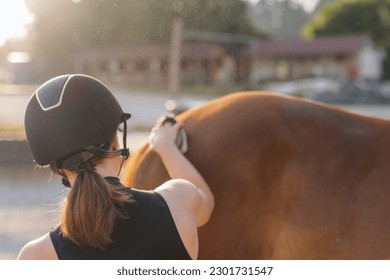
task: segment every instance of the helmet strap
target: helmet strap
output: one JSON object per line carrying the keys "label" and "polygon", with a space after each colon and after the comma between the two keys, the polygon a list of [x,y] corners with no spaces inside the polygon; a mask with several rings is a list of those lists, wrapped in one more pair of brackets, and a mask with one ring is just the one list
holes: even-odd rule
{"label": "helmet strap", "polygon": [[128,158],[130,154],[129,150],[127,147],[127,121],[125,116],[123,114],[123,122],[124,126],[123,133],[123,148],[121,153],[122,159],[121,157],[121,162],[119,170],[117,176],[119,177],[122,170],[123,165],[124,161],[124,160],[128,159]]}
{"label": "helmet strap", "polygon": [[126,115],[122,115],[124,127],[123,132],[123,147],[121,155],[124,156],[125,159],[129,159],[128,158],[130,154],[129,149],[127,147],[127,120],[125,116]]}
{"label": "helmet strap", "polygon": [[50,167],[53,173],[58,174],[62,176],[62,184],[67,187],[71,187],[69,181],[64,175],[59,172],[59,168],[70,168],[78,170],[78,167],[91,159],[95,156],[100,156],[104,158],[109,158],[118,156],[122,156],[118,177],[121,172],[124,160],[128,158],[130,154],[129,150],[127,147],[127,121],[125,115],[122,116],[124,125],[123,132],[123,149],[119,149],[111,151],[103,149],[99,147],[95,146],[89,146],[85,148],[83,152],[67,157],[63,160],[55,160],[50,163]]}

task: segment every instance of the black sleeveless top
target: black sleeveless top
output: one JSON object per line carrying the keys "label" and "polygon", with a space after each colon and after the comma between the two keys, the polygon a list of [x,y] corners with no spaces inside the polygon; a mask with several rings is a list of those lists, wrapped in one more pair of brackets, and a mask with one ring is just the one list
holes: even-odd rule
{"label": "black sleeveless top", "polygon": [[[54,228],[50,231],[50,237],[59,259],[88,260],[117,260],[121,259],[156,260],[168,260],[191,259],[183,244],[176,227],[167,204],[161,195],[152,191],[144,191],[133,189],[127,189],[132,196],[134,201],[126,205],[126,210],[130,218],[128,219],[117,219],[111,238],[114,242],[106,247],[106,251],[90,247],[80,247],[64,236],[61,232],[59,225]],[[118,178],[110,177],[105,178],[115,185],[122,186]]]}

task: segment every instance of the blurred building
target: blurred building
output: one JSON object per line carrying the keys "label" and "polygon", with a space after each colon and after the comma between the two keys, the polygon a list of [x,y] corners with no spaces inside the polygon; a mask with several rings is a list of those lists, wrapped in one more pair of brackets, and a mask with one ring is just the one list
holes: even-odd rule
{"label": "blurred building", "polygon": [[[193,85],[206,84],[217,85],[238,82],[255,84],[267,81],[286,81],[312,77],[320,77],[349,80],[364,79],[373,81],[378,80],[382,77],[382,65],[385,57],[384,52],[376,48],[367,35],[351,35],[347,36],[318,37],[307,42],[299,39],[283,40],[265,40],[253,42],[246,46],[242,45],[232,52],[232,44],[208,41],[184,41],[181,48],[181,59],[180,72],[182,85]],[[167,86],[169,82],[169,59],[170,55],[169,44],[155,44],[134,44],[118,47],[97,47],[75,55],[73,61],[74,71],[91,75],[108,82],[120,85],[143,86]]]}
{"label": "blurred building", "polygon": [[240,71],[246,79],[252,83],[257,83],[271,80],[282,81],[298,79],[309,77],[325,77],[338,79],[342,78],[352,80],[361,78],[372,80],[379,80],[382,75],[382,65],[385,57],[384,52],[376,48],[370,39],[367,35],[352,35],[348,36],[319,37],[308,41],[298,40],[300,39],[291,40],[259,41],[251,44],[247,50],[243,52],[241,59],[242,62]]}
{"label": "blurred building", "polygon": [[[146,85],[159,86],[167,86],[169,77],[169,44],[135,44],[119,47],[99,47],[95,49],[91,49],[79,54],[74,57],[74,69],[76,72],[88,74],[96,77],[102,80],[124,85],[142,86]],[[224,84],[229,83],[235,80],[236,62],[235,58],[226,51],[221,45],[214,43],[198,43],[183,43],[181,50],[181,81],[183,85],[204,84]]]}

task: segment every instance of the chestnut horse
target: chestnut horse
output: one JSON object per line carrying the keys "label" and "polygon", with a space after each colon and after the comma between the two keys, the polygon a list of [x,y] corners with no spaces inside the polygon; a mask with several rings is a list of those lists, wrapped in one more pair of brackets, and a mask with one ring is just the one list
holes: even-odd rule
{"label": "chestnut horse", "polygon": [[[185,155],[202,174],[214,193],[216,207],[208,224],[199,229],[200,251],[199,258],[204,259],[382,259],[390,257],[390,121],[355,114],[336,107],[302,99],[289,97],[268,92],[241,92],[220,98],[180,114],[177,119],[183,122],[188,135],[189,149]],[[145,145],[126,163],[124,184],[144,189],[152,189],[170,178],[157,155]]]}

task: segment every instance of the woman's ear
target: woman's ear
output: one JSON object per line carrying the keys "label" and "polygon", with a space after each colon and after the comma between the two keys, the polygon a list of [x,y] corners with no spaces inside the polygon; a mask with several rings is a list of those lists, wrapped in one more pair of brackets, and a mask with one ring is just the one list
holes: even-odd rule
{"label": "woman's ear", "polygon": [[116,133],[113,138],[112,142],[111,147],[112,150],[116,150],[119,149],[119,142],[117,133]]}
{"label": "woman's ear", "polygon": [[77,177],[77,173],[73,170],[67,169],[59,169],[59,173],[63,178],[62,182],[65,186],[69,187],[73,186],[75,181]]}

